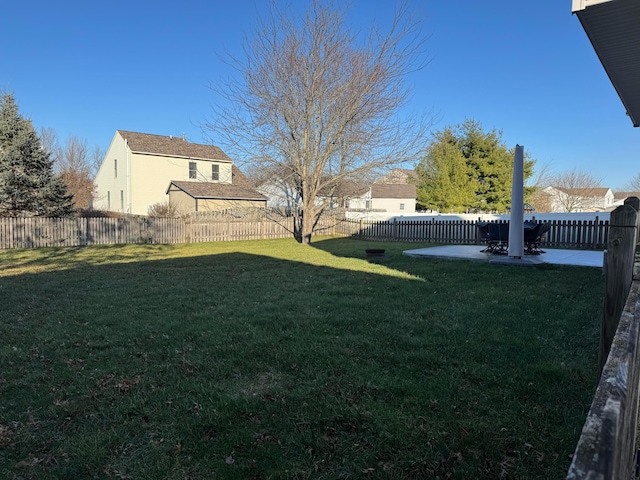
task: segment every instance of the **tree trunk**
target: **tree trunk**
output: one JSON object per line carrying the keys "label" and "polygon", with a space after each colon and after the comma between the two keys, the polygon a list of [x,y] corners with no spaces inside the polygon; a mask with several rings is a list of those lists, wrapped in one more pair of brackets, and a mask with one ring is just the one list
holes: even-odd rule
{"label": "tree trunk", "polygon": [[316,214],[314,202],[315,199],[313,197],[310,202],[305,198],[303,206],[302,217],[302,224],[301,237],[300,242],[303,244],[310,244],[312,239],[313,229],[315,222],[315,214]]}

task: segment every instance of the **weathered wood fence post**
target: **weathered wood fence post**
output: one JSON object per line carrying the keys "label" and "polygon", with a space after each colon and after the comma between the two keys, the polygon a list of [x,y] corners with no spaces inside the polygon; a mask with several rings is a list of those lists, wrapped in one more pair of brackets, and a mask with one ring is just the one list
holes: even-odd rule
{"label": "weathered wood fence post", "polygon": [[619,320],[629,293],[633,276],[634,257],[638,236],[640,201],[636,196],[626,200],[625,204],[615,209],[611,214],[607,247],[605,254],[605,273],[606,287],[604,307],[604,313],[601,330],[599,358],[599,366],[601,371],[607,359],[618,325]]}

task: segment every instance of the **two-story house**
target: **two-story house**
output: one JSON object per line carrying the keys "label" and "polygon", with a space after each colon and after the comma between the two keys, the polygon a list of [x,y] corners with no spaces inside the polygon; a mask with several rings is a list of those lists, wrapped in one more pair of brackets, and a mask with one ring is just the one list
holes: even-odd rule
{"label": "two-story house", "polygon": [[142,215],[146,215],[152,205],[169,201],[173,191],[182,210],[193,211],[200,209],[219,209],[231,206],[265,206],[266,198],[258,193],[226,154],[217,146],[192,143],[183,138],[117,130],[96,176],[97,194],[93,204],[94,209]]}
{"label": "two-story house", "polygon": [[[550,212],[590,212],[607,211],[611,210],[614,203],[614,196],[612,191],[608,188],[595,187],[591,188],[570,188],[554,187],[550,186],[543,189],[541,193],[547,196],[546,203]],[[542,211],[545,209],[537,209]]]}

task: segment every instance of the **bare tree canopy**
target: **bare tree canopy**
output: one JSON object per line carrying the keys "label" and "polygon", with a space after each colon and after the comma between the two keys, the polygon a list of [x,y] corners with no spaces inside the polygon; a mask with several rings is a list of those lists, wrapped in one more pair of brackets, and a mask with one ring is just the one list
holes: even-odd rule
{"label": "bare tree canopy", "polygon": [[552,193],[554,203],[558,204],[561,209],[566,212],[572,212],[584,210],[593,207],[594,198],[599,197],[602,189],[601,184],[601,179],[594,176],[588,172],[582,170],[575,169],[568,171],[559,173],[551,176],[550,180],[550,184],[553,188]]}
{"label": "bare tree canopy", "polygon": [[64,181],[68,188],[68,192],[72,194],[75,208],[84,209],[89,209],[96,194],[96,186],[93,181],[103,156],[102,150],[96,145],[92,151],[88,145],[87,140],[73,135],[69,136],[63,144],[59,144],[56,130],[46,127],[40,129],[40,140],[47,151],[51,152],[51,157],[53,161],[54,170]]}
{"label": "bare tree canopy", "polygon": [[638,173],[627,182],[624,187],[626,190],[634,192],[640,192],[640,173]]}
{"label": "bare tree canopy", "polygon": [[303,243],[310,243],[314,226],[335,191],[346,182],[356,182],[372,172],[418,161],[423,152],[425,134],[433,119],[432,115],[403,116],[401,111],[407,104],[411,93],[405,81],[408,74],[424,67],[426,62],[423,50],[425,38],[405,6],[397,10],[386,33],[373,26],[366,38],[350,29],[345,23],[347,9],[319,0],[312,0],[302,19],[290,11],[281,11],[273,1],[269,18],[260,20],[257,29],[244,45],[244,59],[229,59],[240,78],[211,87],[228,103],[214,108],[214,118],[204,126],[211,137],[224,144],[226,150],[241,161],[257,163],[263,168],[275,172],[289,172],[286,180],[299,194],[300,202],[296,220],[296,237]]}

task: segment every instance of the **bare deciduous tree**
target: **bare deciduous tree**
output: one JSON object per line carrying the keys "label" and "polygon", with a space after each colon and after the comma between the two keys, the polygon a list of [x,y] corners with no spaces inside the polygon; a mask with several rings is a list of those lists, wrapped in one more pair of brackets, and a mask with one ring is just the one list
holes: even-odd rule
{"label": "bare deciduous tree", "polygon": [[529,184],[532,188],[532,192],[530,198],[530,202],[537,212],[550,212],[552,207],[550,195],[544,192],[544,188],[552,184],[552,165],[549,161],[542,164],[536,163],[533,176],[529,180]]}
{"label": "bare deciduous tree", "polygon": [[424,67],[426,62],[423,50],[425,39],[406,6],[396,11],[387,33],[373,26],[368,36],[353,32],[345,23],[347,10],[321,0],[312,0],[303,18],[278,9],[273,1],[269,18],[260,21],[254,36],[245,43],[243,59],[230,58],[229,62],[240,78],[211,87],[227,102],[214,108],[214,118],[204,125],[212,140],[223,145],[237,160],[256,163],[269,171],[290,171],[288,181],[298,194],[301,203],[296,211],[294,234],[299,241],[309,244],[316,223],[336,190],[348,182],[357,182],[372,172],[414,163],[422,156],[427,130],[434,120],[431,113],[404,117],[402,110],[408,104],[410,90],[405,81],[407,75]]}
{"label": "bare deciduous tree", "polygon": [[594,207],[594,201],[600,196],[601,184],[602,180],[585,171],[574,169],[573,170],[560,173],[552,176],[550,180],[550,184],[559,194],[553,195],[553,202],[559,204],[564,211],[569,212],[584,210]]}
{"label": "bare deciduous tree", "polygon": [[640,173],[638,173],[627,182],[624,187],[627,190],[633,192],[640,192]]}
{"label": "bare deciduous tree", "polygon": [[103,153],[99,146],[95,146],[94,150],[90,151],[87,140],[73,135],[69,136],[63,144],[58,143],[57,134],[54,129],[46,127],[40,129],[40,138],[44,148],[51,153],[51,157],[54,162],[54,168],[56,172],[64,181],[67,186],[69,193],[73,195],[74,207],[80,209],[86,209],[90,207],[96,193],[96,188],[93,179],[103,157]]}

